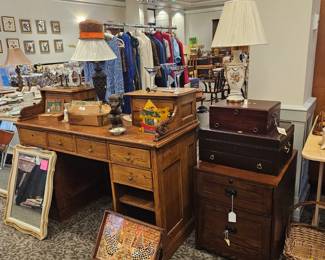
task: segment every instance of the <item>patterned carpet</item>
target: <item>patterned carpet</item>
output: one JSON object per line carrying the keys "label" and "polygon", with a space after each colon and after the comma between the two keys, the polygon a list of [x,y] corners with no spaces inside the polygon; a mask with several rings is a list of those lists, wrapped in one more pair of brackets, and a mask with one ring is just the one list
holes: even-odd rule
{"label": "patterned carpet", "polygon": [[[5,225],[0,220],[0,260],[50,260],[54,259],[63,260],[82,260],[91,259],[92,252],[95,244],[97,234],[102,218],[104,211],[110,204],[110,197],[105,197],[90,205],[68,220],[62,223],[50,220],[48,230],[48,237],[44,241],[40,241],[30,236],[21,233],[12,228]],[[196,250],[194,244],[194,235],[192,234],[182,246],[178,250],[175,254],[172,259],[204,259],[208,260],[219,259],[218,257],[209,254],[203,251]],[[0,198],[0,214],[3,216],[4,199]]]}

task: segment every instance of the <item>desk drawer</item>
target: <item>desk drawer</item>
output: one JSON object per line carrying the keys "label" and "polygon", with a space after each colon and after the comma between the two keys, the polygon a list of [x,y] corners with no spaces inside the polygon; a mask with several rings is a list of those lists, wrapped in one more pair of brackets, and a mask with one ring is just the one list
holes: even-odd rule
{"label": "desk drawer", "polygon": [[49,133],[48,136],[49,144],[49,148],[54,150],[59,149],[57,150],[64,151],[75,152],[75,145],[74,140],[72,135],[60,134]]}
{"label": "desk drawer", "polygon": [[151,191],[153,190],[153,184],[152,175],[151,171],[144,170],[133,168],[112,164],[112,180],[113,182],[138,188]]}
{"label": "desk drawer", "polygon": [[28,145],[45,148],[47,147],[46,134],[45,132],[38,131],[26,129],[20,129],[19,132],[20,143],[23,145]]}
{"label": "desk drawer", "polygon": [[[231,258],[232,259],[253,259],[260,260],[269,259],[270,236],[271,226],[271,219],[246,213],[241,211],[237,211],[237,223],[228,223],[228,208],[224,208],[220,205],[216,204],[212,201],[206,200],[198,200],[197,217],[197,240],[196,242],[199,247],[213,251],[219,255]],[[227,246],[224,240],[225,235],[224,233],[226,229],[229,232],[230,246]]]}
{"label": "desk drawer", "polygon": [[124,163],[130,165],[138,166],[146,168],[151,168],[150,152],[151,151],[134,148],[116,145],[109,145],[109,148],[110,158],[112,162],[120,163]]}
{"label": "desk drawer", "polygon": [[272,208],[272,189],[270,189],[241,180],[218,175],[216,174],[205,173],[198,171],[197,174],[197,187],[198,195],[205,198],[214,200],[224,205],[231,206],[231,194],[234,194],[234,205],[235,209],[245,210],[251,212],[255,214],[270,215]]}
{"label": "desk drawer", "polygon": [[101,160],[107,160],[107,156],[108,154],[107,150],[107,146],[105,142],[95,141],[93,141],[89,139],[77,137],[76,139],[77,147],[77,152],[82,155],[87,156]]}

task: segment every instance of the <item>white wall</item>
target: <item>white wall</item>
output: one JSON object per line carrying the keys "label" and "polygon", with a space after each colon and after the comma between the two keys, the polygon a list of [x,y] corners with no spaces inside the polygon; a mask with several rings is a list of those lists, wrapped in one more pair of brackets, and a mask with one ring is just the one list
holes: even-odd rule
{"label": "white wall", "polygon": [[310,96],[313,76],[315,48],[317,36],[315,32],[311,29],[313,13],[319,12],[320,0],[261,0],[257,0],[258,6],[265,29],[268,44],[263,46],[253,46],[250,53],[251,57],[248,94],[250,98],[260,99],[277,100],[281,101],[286,105],[293,105],[302,106]]}
{"label": "white wall", "polygon": [[[74,3],[65,1],[53,0],[1,0],[0,16],[14,16],[16,24],[16,32],[14,33],[0,31],[0,39],[2,42],[4,53],[0,54],[0,64],[3,64],[6,56],[7,48],[5,38],[19,38],[21,47],[23,50],[23,40],[35,40],[36,54],[27,55],[33,63],[46,63],[68,61],[72,55],[74,50],[71,46],[76,44],[78,39],[78,24],[76,20],[77,16],[82,16],[86,18],[92,18],[101,21],[114,20],[112,21],[123,22],[125,18],[125,7],[111,6],[104,4],[100,4]],[[31,19],[32,25],[32,34],[23,34],[20,32],[19,19]],[[45,35],[37,34],[35,23],[35,19],[45,19],[47,22],[47,34]],[[52,35],[50,28],[49,20],[57,20],[61,22],[61,35]],[[38,40],[50,40],[50,54],[40,54]],[[64,43],[64,53],[55,53],[53,39],[63,39]]]}
{"label": "white wall", "polygon": [[185,32],[185,16],[183,12],[179,11],[175,12],[174,12],[172,16],[172,26],[178,27],[177,28],[177,30],[175,32],[179,40],[181,40],[184,44],[186,43]]}
{"label": "white wall", "polygon": [[210,50],[213,38],[212,32],[213,28],[213,19],[219,19],[221,15],[222,11],[222,7],[214,7],[216,8],[203,9],[190,11],[186,11],[185,14],[186,42],[188,43],[189,37],[197,37],[199,44],[204,44],[205,48]]}

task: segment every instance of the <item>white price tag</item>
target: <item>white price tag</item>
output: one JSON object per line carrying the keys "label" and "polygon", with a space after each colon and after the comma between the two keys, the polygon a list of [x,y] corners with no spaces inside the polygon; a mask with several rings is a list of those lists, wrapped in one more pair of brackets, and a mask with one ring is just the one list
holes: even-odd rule
{"label": "white price tag", "polygon": [[285,129],[283,128],[277,127],[277,129],[278,133],[283,135],[287,136],[287,133]]}
{"label": "white price tag", "polygon": [[41,161],[38,155],[35,160],[36,165],[40,165],[41,163]]}
{"label": "white price tag", "polygon": [[232,211],[230,213],[229,211],[228,218],[228,222],[232,223],[236,223],[236,213]]}

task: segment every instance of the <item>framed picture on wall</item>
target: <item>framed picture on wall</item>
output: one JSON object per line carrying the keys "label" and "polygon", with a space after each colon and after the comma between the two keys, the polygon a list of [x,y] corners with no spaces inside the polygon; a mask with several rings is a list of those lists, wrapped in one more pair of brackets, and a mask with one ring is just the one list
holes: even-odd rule
{"label": "framed picture on wall", "polygon": [[8,49],[16,48],[20,48],[20,46],[19,39],[17,38],[7,38],[6,40]]}
{"label": "framed picture on wall", "polygon": [[6,32],[16,32],[15,18],[14,17],[6,16],[1,16],[3,31]]}
{"label": "framed picture on wall", "polygon": [[21,19],[19,20],[20,24],[20,28],[22,33],[32,33],[31,22],[29,19]]}
{"label": "framed picture on wall", "polygon": [[0,53],[3,53],[2,41],[0,39]]}
{"label": "framed picture on wall", "polygon": [[36,24],[37,32],[40,33],[45,34],[47,33],[46,22],[45,20],[36,20]]}
{"label": "framed picture on wall", "polygon": [[54,40],[54,46],[55,52],[63,52],[64,50],[63,44],[63,40]]}
{"label": "framed picture on wall", "polygon": [[30,41],[25,41],[23,42],[25,54],[34,54],[36,53],[35,46],[35,42],[32,40],[28,40]]}
{"label": "framed picture on wall", "polygon": [[52,21],[50,22],[51,26],[51,30],[53,34],[59,34],[61,33],[60,22],[58,21]]}
{"label": "framed picture on wall", "polygon": [[40,48],[40,52],[44,54],[47,53],[51,52],[50,51],[49,42],[48,40],[40,40],[39,43]]}

